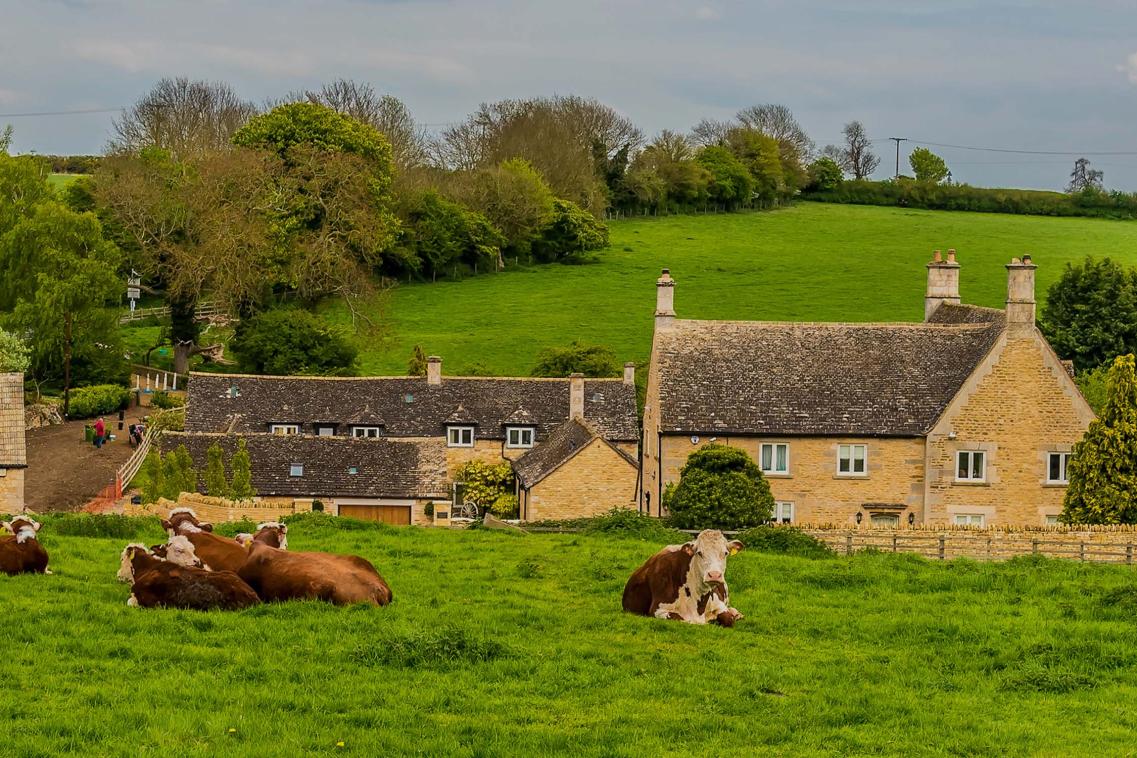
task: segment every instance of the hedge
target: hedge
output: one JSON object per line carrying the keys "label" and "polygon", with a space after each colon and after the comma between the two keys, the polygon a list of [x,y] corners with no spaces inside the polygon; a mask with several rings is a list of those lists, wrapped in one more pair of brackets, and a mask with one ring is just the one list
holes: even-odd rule
{"label": "hedge", "polygon": [[73,389],[70,394],[69,417],[74,419],[87,418],[114,413],[119,410],[124,409],[129,405],[130,397],[130,390],[123,386],[107,384]]}

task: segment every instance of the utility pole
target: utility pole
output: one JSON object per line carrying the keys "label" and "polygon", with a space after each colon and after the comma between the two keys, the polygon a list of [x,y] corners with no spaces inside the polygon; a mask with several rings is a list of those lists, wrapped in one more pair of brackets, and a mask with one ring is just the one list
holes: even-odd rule
{"label": "utility pole", "polygon": [[895,178],[899,178],[899,161],[900,143],[907,140],[907,138],[890,137],[889,139],[896,143],[896,161]]}

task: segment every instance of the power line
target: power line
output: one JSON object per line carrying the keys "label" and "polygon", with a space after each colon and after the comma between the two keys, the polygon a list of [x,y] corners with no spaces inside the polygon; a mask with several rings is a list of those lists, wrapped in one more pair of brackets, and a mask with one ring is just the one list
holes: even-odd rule
{"label": "power line", "polygon": [[114,108],[102,108],[56,111],[35,112],[13,113],[0,113],[0,118],[40,117],[49,116],[61,116],[87,114],[110,113],[123,111],[122,107]]}
{"label": "power line", "polygon": [[1137,156],[1137,151],[1055,151],[997,148],[958,145],[934,142],[912,138],[913,143],[922,145],[983,152],[1005,153],[1031,155],[1076,156]]}

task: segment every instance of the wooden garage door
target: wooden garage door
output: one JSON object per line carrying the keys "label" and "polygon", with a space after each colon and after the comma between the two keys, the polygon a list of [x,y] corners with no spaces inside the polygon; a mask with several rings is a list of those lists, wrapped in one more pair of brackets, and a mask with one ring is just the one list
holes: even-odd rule
{"label": "wooden garage door", "polygon": [[411,510],[410,506],[394,505],[358,505],[340,504],[339,509],[339,515],[349,517],[366,520],[379,521],[394,525],[409,525],[411,521]]}

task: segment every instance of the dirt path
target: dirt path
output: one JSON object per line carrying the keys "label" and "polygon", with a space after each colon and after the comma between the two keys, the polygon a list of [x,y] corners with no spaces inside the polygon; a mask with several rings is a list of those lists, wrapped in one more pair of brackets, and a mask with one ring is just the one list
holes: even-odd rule
{"label": "dirt path", "polygon": [[[98,494],[101,489],[113,483],[117,470],[130,456],[132,452],[126,432],[117,430],[117,419],[108,423],[109,430],[119,438],[108,442],[100,450],[84,440],[84,421],[73,421],[60,425],[27,431],[27,450],[28,468],[26,474],[25,494],[26,508],[36,512],[65,511],[77,510]],[[133,422],[132,414],[128,412],[127,426]]]}

